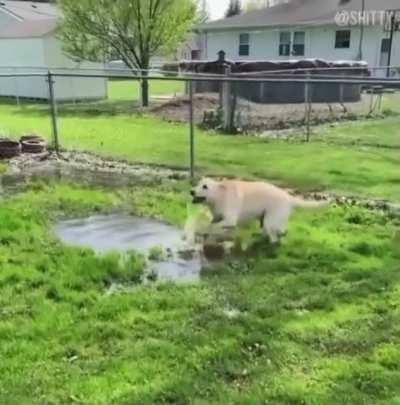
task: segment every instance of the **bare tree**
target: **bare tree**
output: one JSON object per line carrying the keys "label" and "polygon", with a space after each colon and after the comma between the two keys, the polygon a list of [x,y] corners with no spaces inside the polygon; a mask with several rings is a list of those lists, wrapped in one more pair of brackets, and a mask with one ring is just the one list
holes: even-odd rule
{"label": "bare tree", "polygon": [[231,17],[240,14],[242,10],[241,5],[241,1],[239,0],[230,0],[228,8],[225,14],[225,17]]}
{"label": "bare tree", "polygon": [[204,23],[210,20],[210,13],[208,5],[207,0],[200,0],[198,4],[198,22],[200,23]]}

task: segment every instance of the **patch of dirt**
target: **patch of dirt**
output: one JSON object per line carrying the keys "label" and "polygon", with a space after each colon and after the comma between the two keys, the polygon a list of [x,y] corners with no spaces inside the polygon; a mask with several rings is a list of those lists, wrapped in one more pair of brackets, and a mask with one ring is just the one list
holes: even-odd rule
{"label": "patch of dirt", "polygon": [[[160,105],[158,105],[150,109],[150,111],[168,121],[185,122],[189,121],[189,108],[190,100],[188,96],[183,96],[181,97],[177,97],[166,102]],[[199,124],[203,122],[204,111],[215,109],[219,108],[219,102],[218,95],[210,93],[205,94],[199,94],[194,96],[194,121]]]}
{"label": "patch of dirt", "polygon": [[[353,196],[341,196],[333,193],[325,192],[311,192],[306,194],[306,198],[308,199],[320,201],[327,201],[332,204],[336,204],[342,206],[356,206],[364,208],[371,210],[375,210],[387,213],[400,217],[400,205],[386,200],[373,199]],[[296,191],[288,190],[293,194],[303,196],[305,196]]]}
{"label": "patch of dirt", "polygon": [[[62,178],[95,184],[119,187],[147,180],[181,180],[189,178],[187,171],[171,169],[171,168],[128,163],[123,161],[108,159],[89,153],[70,151],[65,151],[58,155],[50,152],[35,155],[29,154],[24,154],[9,161],[9,166],[6,174],[0,177],[0,187],[10,185],[10,190],[23,179],[40,176]],[[311,192],[306,194],[304,198],[319,200],[325,200],[338,205],[358,206],[373,210],[377,210],[400,216],[400,204],[384,200],[371,199],[353,196],[342,196],[327,192]],[[287,190],[292,194],[301,195],[297,190]]]}
{"label": "patch of dirt", "polygon": [[69,181],[76,181],[90,185],[95,184],[100,186],[117,187],[122,187],[150,181],[161,181],[166,179],[175,180],[188,179],[188,172],[181,170],[175,170],[170,168],[136,164],[132,164],[127,162],[107,159],[93,154],[71,151],[58,154],[52,153],[45,153],[37,155],[28,154],[24,154],[9,161],[8,169],[6,173],[0,177],[0,193],[12,193],[17,191],[22,188],[26,180],[32,178],[46,178],[65,179]]}
{"label": "patch of dirt", "polygon": [[143,176],[157,176],[169,178],[187,178],[186,172],[158,166],[151,166],[139,164],[132,164],[126,161],[108,159],[91,153],[72,151],[63,151],[58,154],[51,152],[36,155],[30,154],[24,154],[9,161],[9,173],[17,173],[29,169],[34,169],[40,167],[44,168],[51,165],[67,166],[92,171],[133,174]]}
{"label": "patch of dirt", "polygon": [[[305,125],[306,109],[306,104],[260,104],[241,99],[237,99],[237,110],[236,127],[245,132],[256,132],[260,133],[270,130],[282,130]],[[354,120],[368,115],[370,111],[370,95],[363,94],[360,102],[341,104],[313,103],[311,114],[311,125],[333,122],[344,120]],[[189,99],[186,95],[181,97],[177,97],[150,109],[150,111],[168,121],[187,122],[189,118]],[[217,110],[219,107],[219,95],[216,93],[203,93],[194,95],[194,119],[197,124],[203,123],[204,113],[211,110]]]}

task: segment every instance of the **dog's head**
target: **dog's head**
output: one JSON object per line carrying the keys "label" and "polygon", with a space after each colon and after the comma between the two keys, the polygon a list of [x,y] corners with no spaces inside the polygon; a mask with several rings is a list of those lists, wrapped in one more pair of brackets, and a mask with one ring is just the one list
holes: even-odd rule
{"label": "dog's head", "polygon": [[218,199],[220,195],[223,185],[212,179],[206,178],[201,180],[197,186],[191,190],[191,194],[193,198],[193,203],[206,203],[211,204],[215,203]]}

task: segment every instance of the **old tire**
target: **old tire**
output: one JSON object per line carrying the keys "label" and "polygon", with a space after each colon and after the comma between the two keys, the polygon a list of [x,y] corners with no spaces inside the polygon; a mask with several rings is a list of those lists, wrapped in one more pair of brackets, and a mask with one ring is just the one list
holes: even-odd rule
{"label": "old tire", "polygon": [[21,143],[25,141],[35,140],[39,140],[40,141],[45,142],[45,139],[42,137],[38,135],[34,134],[28,134],[21,137],[20,140]]}
{"label": "old tire", "polygon": [[36,154],[44,152],[46,148],[46,143],[42,140],[38,138],[36,139],[25,140],[21,142],[22,147],[22,151],[23,153],[27,153]]}
{"label": "old tire", "polygon": [[21,137],[20,141],[22,146],[22,152],[25,153],[41,153],[45,151],[47,146],[46,142],[44,138],[35,134],[29,134]]}
{"label": "old tire", "polygon": [[7,139],[2,138],[1,140],[0,138],[0,159],[9,159],[20,155],[21,151],[21,144],[18,142]]}

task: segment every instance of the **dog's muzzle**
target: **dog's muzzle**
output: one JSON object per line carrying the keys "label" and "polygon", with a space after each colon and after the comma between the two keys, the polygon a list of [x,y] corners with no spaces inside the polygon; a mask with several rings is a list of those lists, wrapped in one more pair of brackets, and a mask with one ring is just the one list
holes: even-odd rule
{"label": "dog's muzzle", "polygon": [[201,197],[196,195],[195,191],[192,190],[190,193],[192,197],[192,203],[194,204],[198,204],[203,203],[207,200],[206,199],[205,197]]}

